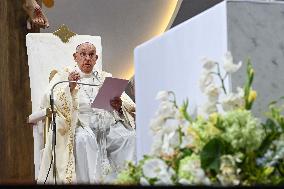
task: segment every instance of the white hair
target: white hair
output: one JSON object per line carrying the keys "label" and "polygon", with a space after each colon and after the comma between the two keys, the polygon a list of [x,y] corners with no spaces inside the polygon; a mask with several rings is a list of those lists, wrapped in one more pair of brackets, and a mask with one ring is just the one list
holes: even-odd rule
{"label": "white hair", "polygon": [[76,52],[78,52],[80,47],[82,46],[80,45],[87,44],[91,45],[95,48],[96,48],[95,45],[89,42],[85,42],[80,44],[76,47]]}

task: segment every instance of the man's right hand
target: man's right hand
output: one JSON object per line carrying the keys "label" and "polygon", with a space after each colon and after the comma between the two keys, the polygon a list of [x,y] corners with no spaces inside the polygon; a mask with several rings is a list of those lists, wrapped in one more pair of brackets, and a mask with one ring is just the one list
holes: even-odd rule
{"label": "man's right hand", "polygon": [[[77,71],[74,71],[70,72],[70,73],[68,77],[68,80],[71,81],[78,81],[80,79],[80,75]],[[71,91],[76,87],[76,83],[72,83],[74,82],[70,83],[69,82],[70,91]]]}

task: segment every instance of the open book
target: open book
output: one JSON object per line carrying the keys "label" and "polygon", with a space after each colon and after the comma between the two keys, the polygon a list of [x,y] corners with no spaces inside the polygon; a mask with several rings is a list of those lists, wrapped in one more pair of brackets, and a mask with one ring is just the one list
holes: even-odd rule
{"label": "open book", "polygon": [[123,92],[125,89],[128,83],[128,80],[121,79],[110,77],[106,77],[103,84],[99,90],[98,93],[91,106],[92,108],[96,108],[103,109],[108,111],[112,111],[113,109],[111,105],[110,104],[110,100],[114,98],[115,97],[120,97]]}

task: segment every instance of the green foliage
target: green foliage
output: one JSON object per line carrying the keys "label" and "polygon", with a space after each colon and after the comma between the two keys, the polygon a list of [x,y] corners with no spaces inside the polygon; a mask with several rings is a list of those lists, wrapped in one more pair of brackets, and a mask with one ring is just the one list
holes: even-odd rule
{"label": "green foliage", "polygon": [[220,164],[220,157],[226,153],[226,149],[225,142],[218,138],[215,138],[211,140],[205,145],[200,154],[201,163],[201,167],[205,170],[211,171],[211,170],[217,173],[219,172]]}

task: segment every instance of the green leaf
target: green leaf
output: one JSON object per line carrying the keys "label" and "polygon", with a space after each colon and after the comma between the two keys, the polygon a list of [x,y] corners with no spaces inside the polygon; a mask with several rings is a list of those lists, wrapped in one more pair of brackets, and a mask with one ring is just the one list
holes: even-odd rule
{"label": "green leaf", "polygon": [[277,132],[277,126],[273,119],[268,118],[263,126],[264,126],[265,130],[268,131],[273,132]]}
{"label": "green leaf", "polygon": [[220,164],[220,158],[224,153],[225,155],[226,148],[224,143],[218,138],[214,138],[207,143],[202,150],[200,155],[201,157],[201,167],[205,170],[212,170],[216,172],[216,173],[219,172]]}
{"label": "green leaf", "polygon": [[282,176],[284,176],[284,164],[283,163],[279,163],[277,166],[277,168],[279,172],[281,175]]}
{"label": "green leaf", "polygon": [[278,102],[274,100],[275,101],[271,101],[268,105],[269,106],[274,105]]}
{"label": "green leaf", "polygon": [[183,104],[180,109],[180,112],[185,119],[190,122],[192,122],[192,119],[188,113],[187,110],[189,103],[188,99],[186,99],[183,103]]}
{"label": "green leaf", "polygon": [[181,150],[182,154],[182,158],[187,157],[185,156],[190,156],[193,152],[190,148],[184,148]]}
{"label": "green leaf", "polygon": [[263,173],[265,177],[266,175],[266,177],[270,175],[272,172],[273,174],[273,172],[275,168],[273,167],[266,167],[265,169],[264,167],[264,172]]}
{"label": "green leaf", "polygon": [[268,134],[262,142],[261,146],[259,148],[257,153],[261,156],[266,152],[274,140],[278,138],[280,134],[281,133],[273,132],[269,134]]}

